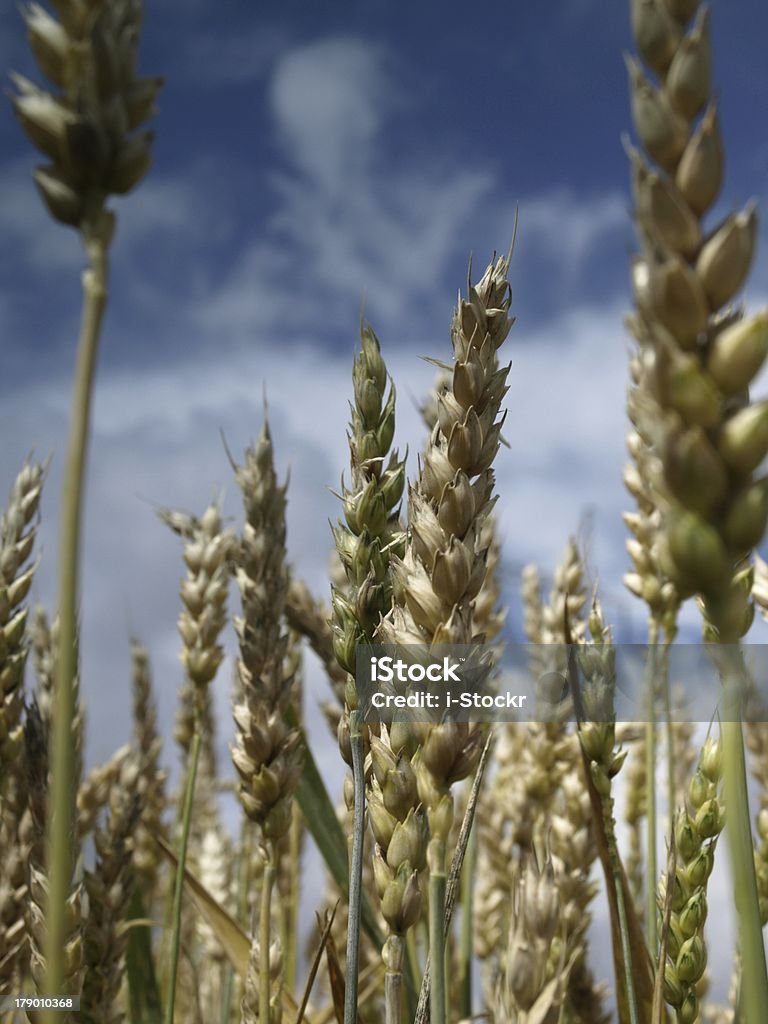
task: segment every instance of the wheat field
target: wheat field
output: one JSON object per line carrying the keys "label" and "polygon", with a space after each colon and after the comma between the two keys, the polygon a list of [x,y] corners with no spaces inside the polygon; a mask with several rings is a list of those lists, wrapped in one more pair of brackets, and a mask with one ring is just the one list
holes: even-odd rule
{"label": "wheat field", "polygon": [[[760,239],[756,202],[722,208],[727,162],[721,95],[733,87],[712,72],[718,41],[710,8],[696,0],[629,0],[625,87],[627,202],[601,207],[629,236],[627,309],[602,311],[614,352],[590,351],[595,373],[577,378],[566,355],[530,361],[510,279],[526,281],[526,205],[508,196],[495,254],[471,258],[435,348],[403,353],[373,323],[381,294],[360,310],[358,336],[344,344],[344,393],[329,354],[293,350],[281,337],[240,364],[223,340],[206,373],[199,372],[192,338],[187,372],[167,375],[132,407],[130,353],[101,385],[96,368],[113,331],[129,338],[132,320],[119,283],[137,270],[119,255],[138,230],[130,210],[152,186],[152,159],[168,131],[161,104],[174,67],[139,70],[155,52],[140,0],[54,0],[22,9],[30,74],[11,71],[10,108],[38,163],[28,181],[55,229],[78,239],[81,309],[68,406],[41,375],[37,398],[58,408],[61,442],[48,458],[22,436],[37,410],[10,391],[8,426],[30,453],[0,485],[7,496],[0,517],[0,1021],[166,1024],[517,1022],[521,1024],[762,1024],[768,1020],[768,986],[763,931],[768,918],[768,730],[759,642],[768,618],[768,566],[758,554],[768,523],[768,400],[758,395],[768,348],[768,310],[744,302]],[[623,578],[603,579],[565,467],[535,513],[540,534],[556,532],[562,553],[554,565],[518,557],[512,518],[520,490],[504,458],[548,430],[566,446],[579,416],[593,418],[602,461],[622,487]],[[143,415],[193,393],[192,410],[164,440],[184,468],[181,493],[109,437],[148,431]],[[296,309],[273,305],[286,323],[302,312],[302,266],[273,251],[274,268],[254,258],[250,325],[276,274],[288,284]],[[326,154],[322,74],[296,152],[314,151],[342,224],[345,197],[328,184],[340,168]],[[153,569],[140,607],[122,611],[115,551]],[[438,713],[377,715],[427,676]],[[60,285],[44,274],[38,301],[68,333],[77,315]],[[90,664],[89,616],[123,636],[122,652]],[[514,715],[450,711],[451,680],[483,709],[514,693]],[[404,688],[373,685],[387,655],[402,659]],[[327,478],[329,431],[345,452],[342,478]],[[187,509],[215,450],[220,475],[202,484],[210,499]],[[232,410],[225,430],[211,395],[227,379]],[[159,229],[174,229],[169,196],[152,199]],[[306,446],[297,467],[280,447],[293,429]],[[294,86],[295,65],[272,88],[277,109]],[[520,427],[516,411],[545,407],[548,422]],[[173,593],[174,614],[156,622],[159,587]],[[310,310],[333,325],[338,292]],[[288,394],[295,416],[290,427],[271,393]],[[344,94],[340,106],[354,121],[363,100]],[[638,666],[634,713],[626,713],[632,665]],[[242,420],[250,442],[235,445],[229,427]],[[126,478],[141,479],[151,494],[126,493]],[[73,287],[69,249],[59,276]],[[158,645],[142,642],[144,612]],[[341,60],[342,48],[328,46],[319,60]],[[221,316],[213,295],[200,318]],[[19,370],[9,353],[0,380]],[[346,39],[356,70],[365,57]],[[137,338],[136,363],[153,345]],[[49,233],[40,251],[58,259]]]}

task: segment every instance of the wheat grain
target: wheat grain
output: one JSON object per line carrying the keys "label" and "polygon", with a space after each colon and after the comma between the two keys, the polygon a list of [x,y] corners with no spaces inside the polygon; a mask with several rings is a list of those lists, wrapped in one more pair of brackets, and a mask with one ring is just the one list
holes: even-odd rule
{"label": "wheat grain", "polygon": [[284,674],[288,637],[282,625],[288,585],[288,575],[285,562],[285,488],[278,485],[274,468],[271,438],[266,421],[257,444],[247,450],[244,466],[236,468],[236,478],[243,494],[246,522],[237,557],[236,577],[241,597],[242,617],[235,620],[241,652],[238,664],[240,687],[234,713],[237,730],[232,756],[239,778],[239,798],[248,817],[261,827],[266,838],[277,839],[290,828],[292,799],[300,767],[299,732],[286,726],[284,715],[293,698],[293,678]]}

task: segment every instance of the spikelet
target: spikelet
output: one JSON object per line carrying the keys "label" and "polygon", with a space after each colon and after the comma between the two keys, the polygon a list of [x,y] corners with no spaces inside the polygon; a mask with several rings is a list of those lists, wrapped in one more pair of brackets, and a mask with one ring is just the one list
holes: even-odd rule
{"label": "spikelet", "polygon": [[82,230],[87,240],[96,235],[108,243],[112,218],[104,214],[103,203],[108,194],[126,194],[141,180],[150,165],[152,133],[142,130],[143,123],[154,114],[161,78],[138,78],[134,66],[142,13],[141,0],[100,0],[86,5],[78,0],[60,0],[54,4],[59,19],[34,2],[24,10],[30,46],[37,65],[52,87],[48,92],[17,73],[12,76],[16,91],[12,103],[24,132],[50,162],[36,170],[34,182],[54,219]]}
{"label": "spikelet", "polygon": [[663,13],[664,4],[632,0],[632,23],[640,54],[661,78],[658,89],[646,78],[639,63],[628,57],[634,123],[642,147],[656,168],[631,149],[637,228],[643,248],[632,269],[637,312],[628,322],[638,344],[629,403],[630,418],[640,441],[632,441],[639,468],[630,488],[641,503],[646,495],[650,503],[629,526],[637,532],[630,550],[636,569],[627,583],[644,598],[656,619],[669,618],[675,607],[671,584],[678,600],[699,594],[709,638],[732,644],[745,634],[752,620],[751,571],[744,560],[763,535],[768,517],[768,482],[754,475],[768,450],[768,404],[749,402],[748,387],[768,353],[768,311],[746,319],[730,305],[746,281],[753,257],[757,231],[756,211],[752,204],[707,231],[701,221],[721,189],[723,156],[715,101],[711,97],[709,10],[695,3],[686,6],[685,19]]}
{"label": "spikelet", "polygon": [[285,711],[293,699],[293,676],[285,677],[285,659],[289,637],[282,624],[288,588],[288,575],[285,560],[285,486],[278,485],[273,462],[273,447],[266,420],[257,443],[246,451],[244,466],[234,469],[243,497],[246,523],[237,553],[236,578],[241,597],[242,615],[235,620],[240,649],[238,665],[239,690],[234,710],[237,731],[232,756],[239,778],[239,798],[246,813],[268,839],[279,839],[290,828],[293,796],[301,765],[300,734],[285,723]]}

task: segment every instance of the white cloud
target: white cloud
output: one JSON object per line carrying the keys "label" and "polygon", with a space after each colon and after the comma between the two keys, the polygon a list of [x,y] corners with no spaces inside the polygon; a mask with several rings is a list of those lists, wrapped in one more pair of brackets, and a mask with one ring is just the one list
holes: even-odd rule
{"label": "white cloud", "polygon": [[384,51],[366,41],[352,37],[332,37],[286,52],[279,61],[272,76],[270,91],[272,108],[276,126],[293,159],[310,180],[329,195],[342,198],[350,182],[368,173],[373,150],[389,106],[388,79],[383,65]]}

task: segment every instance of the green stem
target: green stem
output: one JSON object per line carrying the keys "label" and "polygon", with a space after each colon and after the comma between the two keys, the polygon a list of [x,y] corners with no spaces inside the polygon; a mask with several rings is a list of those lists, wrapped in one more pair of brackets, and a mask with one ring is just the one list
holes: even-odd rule
{"label": "green stem", "polygon": [[283,916],[284,920],[286,958],[284,975],[285,983],[289,992],[293,993],[296,983],[298,935],[298,916],[302,821],[298,806],[292,807],[292,817],[289,838],[289,860],[288,881],[289,889]]}
{"label": "green stem", "polygon": [[365,787],[363,739],[359,711],[353,710],[349,714],[350,739],[352,758],[354,801],[352,844],[350,860],[348,927],[344,1020],[345,1024],[356,1024],[358,1002],[360,928],[365,817]]}
{"label": "green stem", "polygon": [[194,791],[201,747],[200,725],[196,725],[191,744],[189,769],[183,807],[181,838],[175,882],[172,920],[170,969],[165,1018],[165,1024],[173,1024],[181,937],[181,923],[185,868],[191,825]]}
{"label": "green stem", "polygon": [[731,666],[731,670],[724,678],[726,713],[721,729],[723,749],[723,773],[726,814],[726,831],[728,836],[739,930],[739,942],[742,964],[741,1002],[744,1024],[758,1024],[765,1019],[765,1009],[768,1005],[768,981],[756,878],[748,796],[746,768],[740,712],[742,707],[740,696],[743,680],[739,667]]}
{"label": "green stem", "polygon": [[[610,796],[602,799],[606,838],[607,842],[613,883],[615,891],[621,938],[622,952],[630,1024],[639,1024],[639,1020],[633,966],[632,953],[622,873],[615,832],[615,825],[613,815],[613,800]],[[655,893],[655,885],[650,887]],[[655,925],[655,912],[653,920]]]}
{"label": "green stem", "polygon": [[[103,237],[95,230],[93,236],[85,235],[89,266],[83,274],[83,309],[78,346],[67,458],[65,467],[61,514],[58,600],[59,622],[55,694],[53,705],[49,842],[50,855],[46,947],[46,994],[52,996],[65,992],[66,903],[70,894],[75,857],[73,848],[74,798],[78,782],[73,778],[75,766],[75,742],[72,726],[74,711],[74,680],[76,669],[76,639],[81,527],[92,396],[100,332],[107,300],[108,267],[106,230]],[[55,1024],[55,1015],[46,1011],[45,1018]]]}
{"label": "green stem", "polygon": [[647,919],[648,943],[652,958],[656,959],[658,942],[656,913],[657,859],[657,813],[655,777],[657,736],[656,723],[656,659],[658,639],[658,625],[655,619],[651,618],[649,626],[647,689],[646,754],[646,813],[647,835],[646,849],[647,869],[646,913]]}
{"label": "green stem", "polygon": [[676,804],[676,791],[674,767],[675,763],[675,741],[672,717],[670,682],[669,673],[669,652],[670,640],[665,640],[661,650],[659,669],[660,679],[663,689],[666,719],[667,745],[667,792],[668,814],[667,819],[670,835],[675,814]]}
{"label": "green stem", "polygon": [[272,890],[276,872],[275,861],[272,850],[267,846],[267,856],[263,875],[260,908],[259,931],[259,1019],[260,1024],[268,1024],[271,1018],[270,1014],[271,992],[270,952],[271,938],[271,904]]}
{"label": "green stem", "polygon": [[384,960],[386,967],[384,992],[385,996],[385,1024],[401,1024],[402,1014],[402,972],[404,949],[403,935],[391,934],[385,943]]}
{"label": "green stem", "polygon": [[406,933],[406,952],[408,968],[413,979],[418,979],[422,974],[422,970],[419,957],[417,934],[417,929],[422,927],[424,921],[420,921]]}
{"label": "green stem", "polygon": [[[244,924],[247,914],[249,875],[249,867],[252,859],[251,842],[253,827],[248,818],[244,817],[241,825],[238,862],[237,867],[237,920],[240,924]],[[221,1004],[220,1024],[228,1024],[231,1017],[235,981],[233,965],[228,962],[225,969],[223,992]]]}
{"label": "green stem", "polygon": [[430,842],[428,850],[429,876],[429,933],[431,976],[430,1003],[430,1024],[446,1024],[446,976],[445,947],[446,943],[445,914],[446,875],[445,866],[445,841],[434,837]]}
{"label": "green stem", "polygon": [[462,915],[460,940],[459,987],[459,1015],[461,1020],[469,1020],[472,1016],[472,976],[473,954],[473,904],[474,878],[477,856],[477,831],[472,829],[468,842],[462,873],[461,885],[462,889],[461,897]]}

